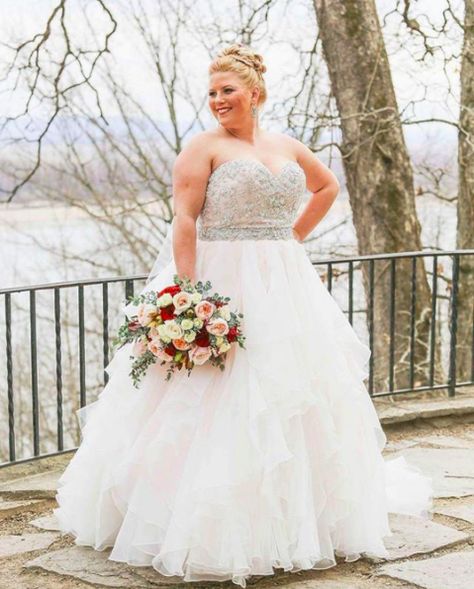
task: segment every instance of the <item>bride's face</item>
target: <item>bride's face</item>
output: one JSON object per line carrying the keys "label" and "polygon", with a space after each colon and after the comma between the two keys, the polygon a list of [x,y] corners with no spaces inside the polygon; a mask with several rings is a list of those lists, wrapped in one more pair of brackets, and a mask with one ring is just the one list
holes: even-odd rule
{"label": "bride's face", "polygon": [[209,106],[212,113],[223,126],[233,127],[238,125],[238,122],[251,116],[250,112],[252,101],[255,103],[258,96],[258,89],[256,88],[253,92],[246,87],[241,80],[238,75],[233,72],[217,72],[210,75],[209,82]]}

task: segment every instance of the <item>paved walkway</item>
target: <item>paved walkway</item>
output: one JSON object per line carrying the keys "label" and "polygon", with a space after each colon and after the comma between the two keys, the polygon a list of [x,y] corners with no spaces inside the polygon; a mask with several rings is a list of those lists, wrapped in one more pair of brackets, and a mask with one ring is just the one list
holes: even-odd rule
{"label": "paved walkway", "polygon": [[[474,424],[406,424],[388,429],[387,457],[402,455],[433,476],[435,489],[435,513],[432,520],[403,516],[392,516],[393,535],[385,540],[390,554],[388,559],[376,562],[365,559],[352,563],[342,563],[328,571],[308,571],[297,573],[278,572],[273,576],[252,578],[248,584],[261,586],[290,585],[293,589],[397,589],[405,587],[431,589],[474,589]],[[237,587],[231,583],[182,583],[177,579],[163,577],[149,567],[134,568],[107,560],[108,551],[97,552],[89,548],[74,546],[72,538],[59,534],[52,513],[56,481],[69,457],[65,456],[50,461],[49,470],[33,474],[34,464],[13,466],[9,477],[6,469],[0,470],[0,589],[76,589],[90,587],[120,587],[130,589],[146,589],[179,584],[185,587]]]}

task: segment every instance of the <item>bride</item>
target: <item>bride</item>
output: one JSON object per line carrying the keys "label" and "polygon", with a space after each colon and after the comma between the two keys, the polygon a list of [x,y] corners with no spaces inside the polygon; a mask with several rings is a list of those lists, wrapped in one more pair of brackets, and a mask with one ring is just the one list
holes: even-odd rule
{"label": "bride", "polygon": [[[220,52],[209,67],[209,106],[220,126],[195,136],[177,157],[173,171],[174,217],[171,235],[171,255],[159,263],[158,272],[142,291],[159,290],[172,283],[173,275],[211,282],[215,291],[231,298],[231,305],[243,315],[244,348],[232,347],[223,372],[210,365],[196,366],[189,377],[183,370],[165,382],[165,368],[155,363],[136,390],[130,378],[131,345],[118,349],[107,369],[111,379],[96,401],[78,411],[83,441],[59,481],[56,515],[62,532],[73,534],[76,543],[100,550],[111,547],[110,559],[138,566],[151,566],[163,575],[181,577],[184,581],[229,580],[244,587],[250,575],[272,575],[278,567],[288,571],[334,567],[337,556],[351,562],[363,555],[387,556],[383,538],[391,533],[388,512],[430,515],[431,481],[402,458],[385,462],[381,453],[386,439],[364,383],[370,351],[359,339],[314,269],[301,243],[328,211],[340,188],[334,174],[296,139],[259,128],[257,112],[266,99],[262,57],[243,45],[231,45]],[[313,194],[298,217],[299,206],[306,188]]]}

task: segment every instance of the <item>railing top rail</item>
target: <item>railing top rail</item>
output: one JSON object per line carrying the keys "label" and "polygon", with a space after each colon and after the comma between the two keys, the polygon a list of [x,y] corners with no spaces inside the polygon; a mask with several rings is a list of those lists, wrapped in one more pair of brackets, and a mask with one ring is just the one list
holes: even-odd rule
{"label": "railing top rail", "polygon": [[12,287],[0,289],[0,295],[2,294],[22,292],[28,292],[34,290],[49,290],[49,289],[73,287],[83,285],[91,285],[107,283],[122,282],[129,280],[147,279],[148,274],[136,274],[138,275],[122,276],[116,276],[104,278],[94,278],[71,281],[48,283],[25,286]]}
{"label": "railing top rail", "polygon": [[[334,258],[313,259],[311,260],[314,265],[331,264],[338,264],[376,260],[404,258],[461,255],[474,255],[474,249],[460,249],[458,250],[435,250],[400,252],[362,255]],[[57,282],[23,286],[11,287],[0,289],[0,295],[3,294],[44,290],[49,290],[57,288],[63,288],[74,287],[82,285],[93,285],[106,283],[123,282],[127,280],[142,280],[147,278],[148,274],[138,274],[127,276],[116,276],[105,278],[92,278],[73,281]]]}
{"label": "railing top rail", "polygon": [[312,264],[335,264],[352,262],[365,261],[384,259],[404,258],[441,256],[464,255],[474,255],[474,249],[461,249],[457,250],[437,250],[415,251],[374,254],[351,256],[347,257],[319,259],[312,259]]}

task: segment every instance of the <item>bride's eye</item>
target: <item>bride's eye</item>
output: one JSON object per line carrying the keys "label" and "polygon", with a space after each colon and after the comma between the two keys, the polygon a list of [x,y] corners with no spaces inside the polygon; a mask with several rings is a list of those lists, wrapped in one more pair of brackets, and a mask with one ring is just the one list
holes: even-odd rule
{"label": "bride's eye", "polygon": [[[224,88],[224,93],[228,94],[229,93],[233,92],[235,90],[232,88],[226,88],[225,90]],[[208,95],[210,96],[208,97],[213,97],[217,94],[216,93],[215,91],[210,91]]]}

